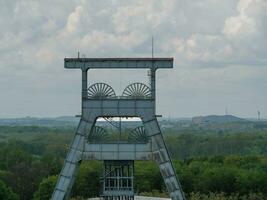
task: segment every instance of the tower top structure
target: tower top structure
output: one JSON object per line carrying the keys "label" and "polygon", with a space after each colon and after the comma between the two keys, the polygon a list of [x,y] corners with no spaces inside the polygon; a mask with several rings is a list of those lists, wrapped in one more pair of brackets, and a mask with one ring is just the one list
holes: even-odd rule
{"label": "tower top structure", "polygon": [[65,58],[64,61],[64,67],[68,69],[79,69],[79,68],[83,70],[94,69],[105,69],[103,68],[110,69],[137,69],[135,68],[144,69],[150,69],[169,68],[173,68],[173,58]]}
{"label": "tower top structure", "polygon": [[[172,200],[185,200],[185,198],[173,164],[169,154],[159,125],[157,120],[156,109],[156,73],[157,69],[168,69],[173,68],[173,58],[132,58],[81,58],[64,58],[64,67],[67,69],[81,69],[82,75],[82,89],[81,118],[72,143],[70,147],[52,196],[52,200],[65,200],[69,199],[72,187],[76,177],[80,163],[84,160],[99,160],[103,161],[103,176],[100,181],[102,186],[101,199],[108,200],[134,200],[134,160],[154,160],[158,165],[168,191]],[[132,83],[125,88],[121,95],[117,95],[114,89],[105,83],[99,82],[92,84],[88,87],[88,69],[149,69],[150,86],[148,86],[140,82]],[[121,137],[121,118],[138,117],[141,121],[141,126],[135,127],[130,133],[125,132],[124,142]],[[106,131],[104,126],[97,124],[97,120],[102,118],[119,129],[119,139],[115,141],[110,141],[106,139],[107,135],[110,130]],[[111,119],[119,117],[120,121],[118,127]]]}

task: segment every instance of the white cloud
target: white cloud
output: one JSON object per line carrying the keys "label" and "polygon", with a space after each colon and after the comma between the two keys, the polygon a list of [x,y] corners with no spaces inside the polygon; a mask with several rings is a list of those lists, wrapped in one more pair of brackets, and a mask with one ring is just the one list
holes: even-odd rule
{"label": "white cloud", "polygon": [[226,36],[231,38],[232,37],[237,37],[243,34],[252,34],[257,32],[256,28],[255,19],[254,21],[253,17],[249,16],[248,10],[251,5],[254,4],[261,3],[253,0],[241,0],[238,2],[237,9],[239,13],[239,15],[238,16],[230,17],[225,21],[225,26],[223,31]]}
{"label": "white cloud", "polygon": [[[151,52],[151,37],[154,36],[155,56],[174,56],[176,68],[170,71],[159,73],[159,88],[161,111],[165,114],[174,110],[169,103],[169,92],[173,95],[173,105],[177,110],[172,114],[177,116],[190,115],[204,111],[195,107],[190,109],[190,102],[187,98],[199,99],[200,108],[205,108],[209,112],[216,112],[219,103],[224,99],[226,104],[230,104],[234,107],[240,105],[234,100],[250,97],[246,89],[250,88],[250,93],[255,95],[255,103],[249,102],[245,105],[252,108],[246,115],[251,115],[253,109],[258,110],[257,106],[267,111],[267,105],[261,101],[263,97],[267,98],[259,89],[267,85],[265,80],[267,61],[266,55],[267,49],[267,0],[204,0],[200,1],[190,0],[147,0],[107,1],[103,0],[95,1],[91,0],[55,1],[30,1],[0,1],[0,24],[2,28],[0,32],[0,85],[1,93],[7,96],[1,100],[0,109],[11,116],[38,114],[43,115],[48,114],[52,115],[71,114],[79,112],[79,105],[73,106],[72,100],[79,100],[80,73],[72,71],[67,72],[63,68],[63,58],[77,56],[77,50],[89,57],[150,56]],[[14,110],[9,100],[17,98],[42,101],[45,105],[32,109],[28,103],[21,104],[27,108],[20,111]],[[58,101],[62,96],[66,97],[66,104],[74,107],[68,108]],[[205,104],[212,96],[214,103],[209,109]],[[109,77],[109,73],[102,73],[105,79]],[[178,111],[180,107],[186,108],[180,114]],[[55,104],[46,103],[45,98],[49,102],[53,99]],[[244,109],[238,109],[236,113],[242,113]],[[9,88],[18,88],[19,92]],[[56,109],[45,109],[52,106]],[[184,97],[179,101],[180,96]]]}
{"label": "white cloud", "polygon": [[69,33],[73,33],[79,29],[81,27],[79,27],[81,19],[81,16],[83,12],[83,7],[81,6],[77,6],[75,9],[75,11],[69,15],[66,26],[66,28],[68,32]]}

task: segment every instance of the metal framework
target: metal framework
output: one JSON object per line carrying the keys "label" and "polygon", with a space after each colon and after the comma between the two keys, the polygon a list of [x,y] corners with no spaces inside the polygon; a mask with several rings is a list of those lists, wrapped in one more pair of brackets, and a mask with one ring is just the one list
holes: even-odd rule
{"label": "metal framework", "polygon": [[102,181],[102,193],[101,195],[104,199],[109,200],[133,200],[134,198],[134,188],[133,184],[134,174],[134,163],[132,160],[120,161],[113,161],[107,160],[109,161],[104,161],[104,167]]}
{"label": "metal framework", "polygon": [[108,141],[109,137],[109,136],[105,129],[99,126],[94,126],[91,130],[91,132],[89,134],[88,140],[89,144],[91,141],[91,143],[102,142]]}
{"label": "metal framework", "polygon": [[88,88],[88,98],[97,98],[95,99],[102,98],[111,98],[116,96],[115,92],[112,87],[105,83],[96,83],[92,85]]}
{"label": "metal framework", "polygon": [[132,98],[151,98],[151,93],[150,88],[146,85],[142,83],[133,83],[129,85],[124,89],[124,90],[122,94],[122,96]]}
{"label": "metal framework", "polygon": [[147,143],[149,142],[146,131],[145,130],[144,126],[139,126],[132,130],[128,137],[128,141],[130,142],[137,143]]}
{"label": "metal framework", "polygon": [[[65,58],[64,67],[70,69],[82,69],[82,115],[63,167],[52,195],[52,200],[61,200],[69,199],[72,186],[75,180],[79,165],[82,160],[102,160],[104,165],[102,181],[102,192],[100,195],[103,199],[110,200],[126,200],[134,198],[133,181],[134,183],[134,160],[154,160],[158,165],[170,196],[174,200],[186,200],[178,179],[172,162],[164,141],[155,113],[155,102],[156,70],[160,68],[173,68],[173,58]],[[124,68],[128,69],[145,68],[150,69],[150,87],[140,83],[136,83],[132,84],[126,88],[121,96],[116,96],[114,90],[109,86],[103,83],[94,84],[88,88],[87,73],[88,69],[104,69]],[[112,124],[111,117],[140,117],[144,127],[138,127],[129,134],[128,142],[105,142],[107,134],[104,130],[96,126],[96,118],[103,117]],[[105,140],[98,143],[99,138]]]}

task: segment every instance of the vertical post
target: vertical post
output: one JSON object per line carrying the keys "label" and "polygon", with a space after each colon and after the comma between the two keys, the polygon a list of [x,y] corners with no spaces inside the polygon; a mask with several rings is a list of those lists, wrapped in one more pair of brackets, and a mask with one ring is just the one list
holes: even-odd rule
{"label": "vertical post", "polygon": [[[134,191],[134,161],[132,161],[132,166],[131,179],[131,190]],[[132,198],[134,199],[134,195]]]}
{"label": "vertical post", "polygon": [[108,177],[109,175],[109,189],[107,190],[111,191],[109,190],[113,190],[115,182],[114,177],[114,172],[115,174],[114,170],[112,173],[113,168],[110,162],[109,164],[109,170],[108,175],[109,173]]}
{"label": "vertical post", "polygon": [[82,109],[82,115],[83,113],[83,100],[87,98],[87,69],[83,68],[82,71],[82,103],[81,101]]}
{"label": "vertical post", "polygon": [[130,173],[130,165],[128,162],[127,169],[127,190],[131,189],[130,188],[130,179],[129,181]]}
{"label": "vertical post", "polygon": [[119,133],[118,142],[119,144],[121,140],[121,136],[122,132],[121,134],[122,124],[121,117],[119,117]]}
{"label": "vertical post", "polygon": [[155,69],[153,60],[152,59],[153,65],[152,63],[152,68],[150,70],[150,83],[151,93],[151,97],[154,102],[154,115],[156,112],[156,69]]}
{"label": "vertical post", "polygon": [[107,184],[108,181],[106,176],[107,172],[107,166],[105,162],[103,162],[104,168],[103,173],[102,171],[103,175],[102,174],[103,178],[103,186],[102,195],[103,193],[106,189],[106,185],[108,188],[108,182]]}

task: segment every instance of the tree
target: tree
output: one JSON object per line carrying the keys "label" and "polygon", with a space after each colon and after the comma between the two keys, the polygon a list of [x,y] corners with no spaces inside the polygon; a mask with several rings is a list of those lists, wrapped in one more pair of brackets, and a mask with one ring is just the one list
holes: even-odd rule
{"label": "tree", "polygon": [[80,166],[77,176],[77,178],[75,181],[72,192],[72,196],[77,197],[75,196],[86,197],[95,197],[99,196],[101,186],[100,183],[100,179],[102,167],[102,163],[98,161],[83,161]]}
{"label": "tree", "polygon": [[17,195],[9,188],[0,180],[0,199],[7,200],[17,200],[19,199]]}
{"label": "tree", "polygon": [[45,172],[49,174],[46,175],[55,175],[59,173],[61,169],[62,165],[62,161],[63,162],[60,157],[51,153],[47,153],[47,151],[41,158],[41,164],[44,169]]}
{"label": "tree", "polygon": [[149,161],[141,161],[135,163],[135,177],[134,181],[136,190],[136,192],[140,193],[141,192],[151,192],[152,190],[156,190],[160,192],[164,191],[165,190],[165,186],[158,167],[155,162]]}
{"label": "tree", "polygon": [[57,176],[50,176],[44,179],[43,180],[40,184],[38,189],[36,193],[35,191],[34,197],[34,200],[48,200],[50,199],[54,188],[56,184],[57,178]]}

